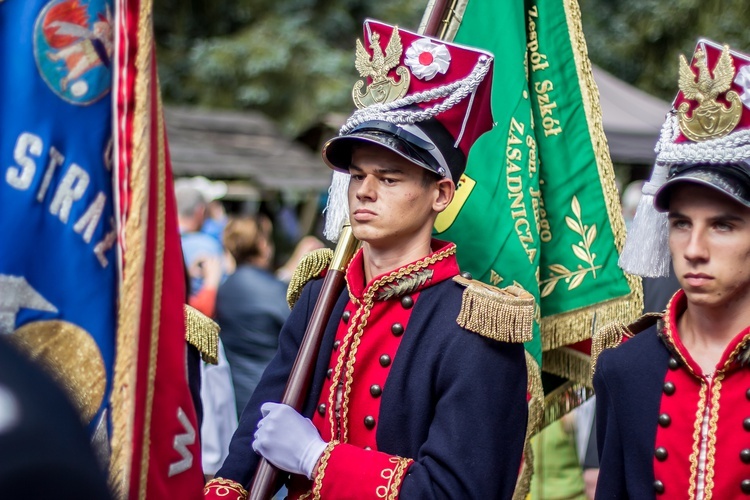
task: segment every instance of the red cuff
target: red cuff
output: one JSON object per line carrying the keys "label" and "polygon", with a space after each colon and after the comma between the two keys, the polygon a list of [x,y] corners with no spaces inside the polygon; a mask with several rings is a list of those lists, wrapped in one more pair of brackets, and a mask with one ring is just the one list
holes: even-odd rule
{"label": "red cuff", "polygon": [[376,451],[369,451],[359,447],[347,444],[336,444],[324,453],[315,476],[315,493],[319,492],[321,499],[331,498],[392,499],[397,498],[408,467],[413,463],[412,459],[403,458]]}
{"label": "red cuff", "polygon": [[203,491],[204,495],[204,499],[239,500],[246,500],[248,496],[248,492],[238,483],[234,481],[222,478],[214,478],[206,484]]}

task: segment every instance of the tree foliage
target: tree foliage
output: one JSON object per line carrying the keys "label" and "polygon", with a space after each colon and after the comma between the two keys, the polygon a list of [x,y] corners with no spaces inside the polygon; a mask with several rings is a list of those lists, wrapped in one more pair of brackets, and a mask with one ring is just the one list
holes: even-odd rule
{"label": "tree foliage", "polygon": [[708,38],[743,52],[750,50],[750,4],[745,0],[579,0],[582,13],[582,23],[592,61],[618,77],[648,92],[670,101],[677,94],[678,68],[678,57],[682,52],[689,61],[698,38]]}
{"label": "tree foliage", "polygon": [[164,0],[154,4],[154,21],[158,50],[161,84],[167,101],[222,108],[259,110],[277,120],[287,134],[296,134],[330,112],[348,112],[352,110],[351,90],[358,77],[354,68],[355,38],[362,38],[362,20],[373,17],[411,29],[416,29],[426,5],[426,0],[407,2],[396,0],[268,0]]}
{"label": "tree foliage", "polygon": [[[260,110],[275,119],[289,136],[295,134],[332,112],[348,113],[352,108],[351,89],[358,76],[354,69],[354,40],[362,37],[361,29],[363,18],[372,17],[410,29],[416,29],[428,0],[202,0],[162,0],[153,4],[161,82],[167,101],[212,107]],[[583,25],[592,61],[618,77],[666,100],[671,100],[677,92],[678,56],[681,52],[689,57],[699,37],[707,37],[743,51],[750,50],[750,3],[746,0],[579,0]]]}

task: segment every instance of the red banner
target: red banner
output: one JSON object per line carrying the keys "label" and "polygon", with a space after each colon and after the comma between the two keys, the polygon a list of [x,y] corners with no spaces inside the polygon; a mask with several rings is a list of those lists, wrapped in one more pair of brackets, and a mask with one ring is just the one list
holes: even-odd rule
{"label": "red banner", "polygon": [[110,473],[113,485],[124,499],[202,498],[203,480],[197,419],[187,380],[184,312],[185,284],[171,172],[155,61],[151,1],[116,1],[116,44],[114,66],[113,104],[115,115],[114,146],[120,253],[122,267],[114,381],[111,401],[112,449]]}

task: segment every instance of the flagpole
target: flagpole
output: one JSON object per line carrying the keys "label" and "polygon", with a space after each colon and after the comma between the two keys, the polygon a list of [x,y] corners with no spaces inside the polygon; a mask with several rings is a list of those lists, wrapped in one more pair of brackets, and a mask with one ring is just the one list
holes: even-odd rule
{"label": "flagpole", "polygon": [[[313,373],[324,331],[333,308],[345,283],[344,276],[346,268],[359,244],[353,236],[350,225],[346,222],[342,228],[334,254],[333,260],[324,280],[322,289],[312,314],[296,359],[294,364],[281,402],[301,411]],[[428,36],[440,36],[445,34],[454,16],[454,10],[457,0],[430,0],[418,32]],[[249,491],[248,500],[266,500],[271,499],[279,470],[268,462],[265,458],[261,458]]]}

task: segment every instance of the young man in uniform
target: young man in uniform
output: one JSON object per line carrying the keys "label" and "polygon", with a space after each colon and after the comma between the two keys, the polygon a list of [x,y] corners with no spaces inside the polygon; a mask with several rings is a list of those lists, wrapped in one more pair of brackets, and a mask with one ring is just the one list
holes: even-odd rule
{"label": "young man in uniform", "polygon": [[654,327],[633,336],[617,348],[603,352],[597,361],[594,384],[597,396],[598,442],[601,464],[596,498],[739,498],[750,494],[750,331],[750,171],[747,147],[750,130],[749,93],[750,58],[707,41],[699,42],[692,69],[683,58],[678,98],[663,132],[657,160],[669,166],[666,182],[655,192],[654,207],[668,218],[668,246],[680,287]]}
{"label": "young man in uniform", "polygon": [[[361,109],[350,118],[339,136],[324,146],[324,160],[335,169],[349,174],[348,211],[354,235],[363,243],[346,271],[346,288],[339,297],[326,330],[308,397],[301,414],[279,401],[322,283],[315,279],[305,287],[281,334],[279,350],[245,409],[225,464],[206,488],[206,498],[243,498],[261,456],[292,476],[288,483],[290,498],[464,498],[511,498],[521,462],[527,417],[525,356],[522,341],[530,331],[534,300],[522,290],[507,294],[459,276],[454,244],[431,238],[434,218],[450,204],[471,143],[492,126],[489,104],[492,55],[420,36],[369,20],[364,31],[373,55],[359,45],[357,67],[373,79],[365,94],[355,85],[354,97]],[[505,310],[504,322],[484,312]],[[460,320],[461,314],[471,316],[474,321]]]}

